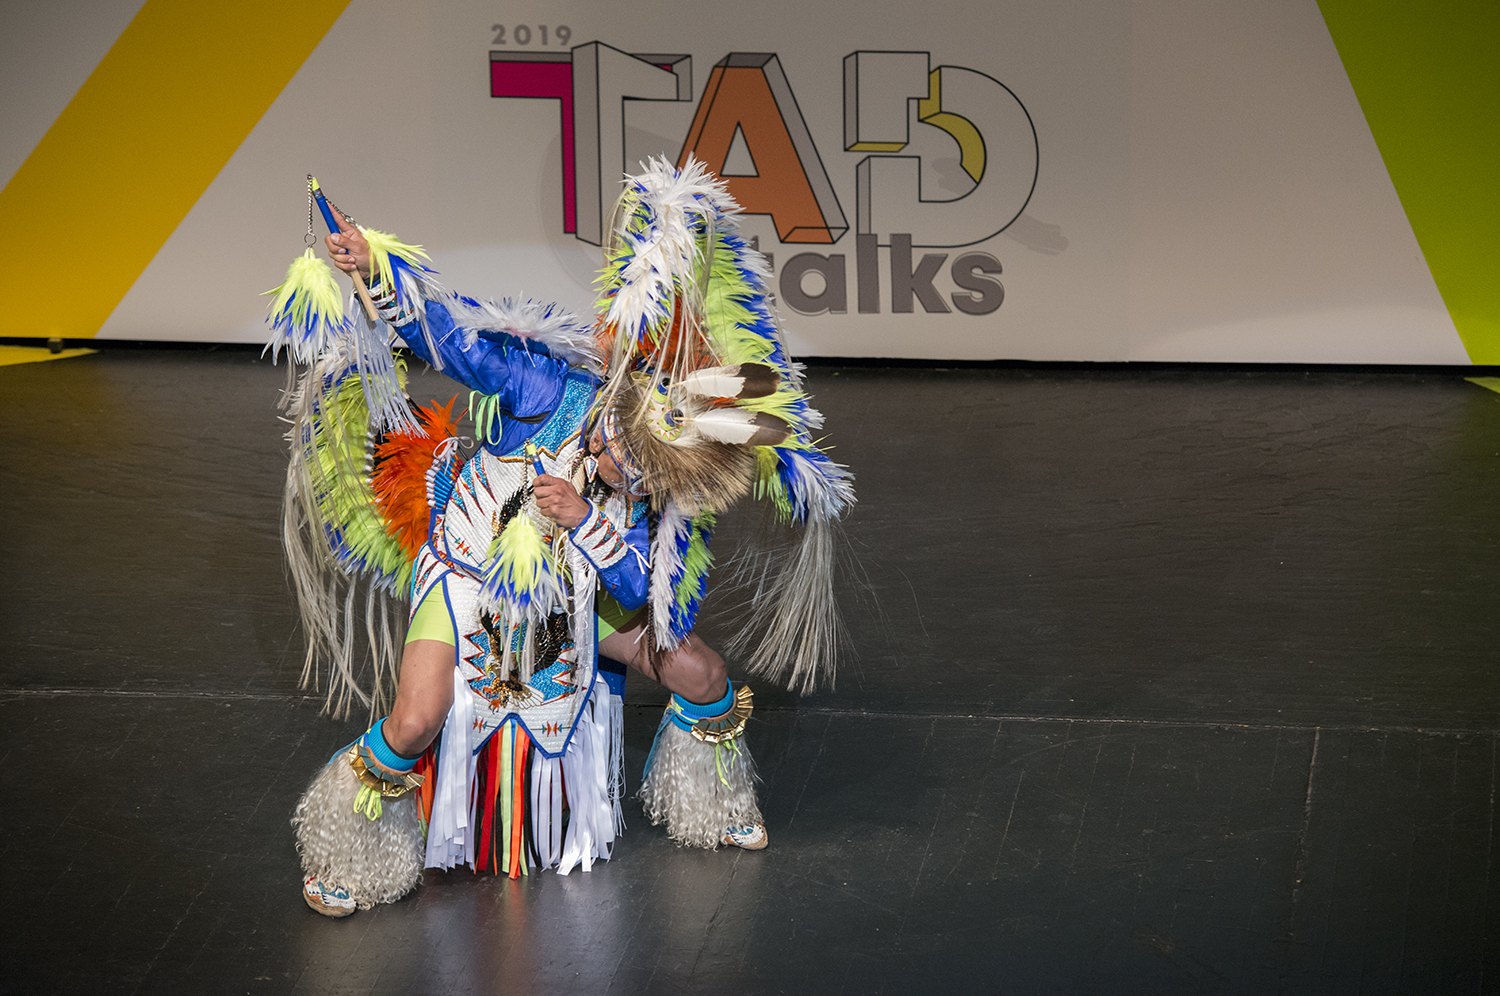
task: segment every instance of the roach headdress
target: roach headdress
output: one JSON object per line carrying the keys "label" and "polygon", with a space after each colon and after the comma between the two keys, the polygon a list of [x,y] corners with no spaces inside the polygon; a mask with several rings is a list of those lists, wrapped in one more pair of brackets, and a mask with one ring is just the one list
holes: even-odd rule
{"label": "roach headdress", "polygon": [[750,623],[735,643],[749,653],[749,669],[805,692],[832,680],[838,623],[833,593],[834,527],[854,499],[851,474],[820,451],[811,434],[823,424],[804,391],[800,368],[789,359],[771,303],[766,260],[739,231],[739,206],[703,164],[691,159],[679,170],[658,159],[639,175],[628,179],[613,216],[601,282],[599,339],[609,366],[598,404],[603,431],[660,514],[653,550],[652,608],[656,642],[661,648],[675,647],[693,628],[711,560],[705,545],[716,515],[747,492],[770,501],[780,521],[802,531],[789,557],[776,562],[778,577],[758,576]]}

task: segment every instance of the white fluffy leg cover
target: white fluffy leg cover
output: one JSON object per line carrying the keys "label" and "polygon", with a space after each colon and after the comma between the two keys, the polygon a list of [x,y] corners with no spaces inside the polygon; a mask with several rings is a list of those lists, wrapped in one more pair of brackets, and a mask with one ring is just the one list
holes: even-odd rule
{"label": "white fluffy leg cover", "polygon": [[305,874],[316,876],[327,884],[345,887],[361,909],[398,900],[419,884],[424,862],[424,847],[415,792],[383,801],[381,817],[372,821],[353,807],[362,784],[341,754],[319,772],[295,809],[292,820]]}
{"label": "white fluffy leg cover", "polygon": [[711,849],[718,847],[727,828],[762,822],[754,785],[756,778],[753,760],[742,736],[731,743],[717,747],[701,742],[669,720],[659,730],[639,795],[653,824],[666,823],[669,836],[680,844]]}

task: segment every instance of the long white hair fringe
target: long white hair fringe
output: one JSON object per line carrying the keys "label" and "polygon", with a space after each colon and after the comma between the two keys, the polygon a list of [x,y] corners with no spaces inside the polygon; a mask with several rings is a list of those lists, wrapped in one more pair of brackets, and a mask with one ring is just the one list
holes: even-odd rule
{"label": "long white hair fringe", "polygon": [[836,518],[811,518],[786,550],[767,550],[744,557],[727,584],[748,600],[749,618],[726,646],[727,654],[746,655],[745,666],[753,674],[804,695],[834,684],[839,646],[845,635],[835,591],[836,563],[841,524]]}
{"label": "long white hair fringe", "polygon": [[305,874],[318,876],[324,883],[345,887],[360,909],[367,909],[377,903],[392,903],[409,893],[420,881],[425,856],[416,793],[383,801],[381,817],[373,821],[353,809],[361,784],[341,753],[320,771],[297,805],[292,820]]}
{"label": "long white hair fringe", "polygon": [[646,776],[639,792],[646,814],[653,824],[666,824],[668,835],[681,845],[711,849],[719,847],[726,829],[763,822],[755,791],[756,771],[744,737],[717,747],[698,740],[665,718],[650,756]]}
{"label": "long white hair fringe", "polygon": [[[348,368],[348,359],[336,350],[304,369],[299,378],[293,365],[281,405],[288,412],[290,453],[282,506],[282,538],[307,646],[299,687],[321,687],[321,666],[326,663],[330,672],[322,711],[346,718],[356,700],[369,709],[371,720],[387,711],[395,689],[407,612],[403,592],[386,582],[345,571],[339,564],[328,539],[329,531],[315,497],[328,477],[313,446],[314,421],[319,408],[325,412],[333,405],[341,374]],[[356,607],[361,603],[373,678],[369,692],[362,686],[360,674],[364,661],[358,656]]]}

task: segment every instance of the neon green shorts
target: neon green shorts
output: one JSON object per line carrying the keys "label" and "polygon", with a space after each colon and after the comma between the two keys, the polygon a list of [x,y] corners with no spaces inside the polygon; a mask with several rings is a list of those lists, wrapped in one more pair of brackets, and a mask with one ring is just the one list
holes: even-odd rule
{"label": "neon green shorts", "polygon": [[[416,640],[432,640],[452,646],[457,646],[453,623],[440,587],[435,585],[421,603],[412,619],[405,642],[410,643]],[[596,597],[597,640],[601,640],[617,631],[627,628],[644,609],[628,610],[607,593],[602,591]]]}

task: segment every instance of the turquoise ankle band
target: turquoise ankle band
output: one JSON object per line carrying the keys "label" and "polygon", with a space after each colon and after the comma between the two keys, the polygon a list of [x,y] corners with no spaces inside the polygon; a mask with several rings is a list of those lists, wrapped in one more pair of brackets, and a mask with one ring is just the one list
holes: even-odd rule
{"label": "turquoise ankle band", "polygon": [[389,744],[382,733],[385,720],[381,718],[359,739],[359,744],[367,748],[379,764],[393,771],[406,772],[413,768],[418,758],[409,758],[399,754]]}
{"label": "turquoise ankle band", "polygon": [[733,704],[734,696],[732,684],[726,678],[726,692],[722,698],[714,702],[706,704],[693,703],[674,693],[670,696],[667,715],[680,729],[689,730],[700,719],[719,716],[729,711]]}

